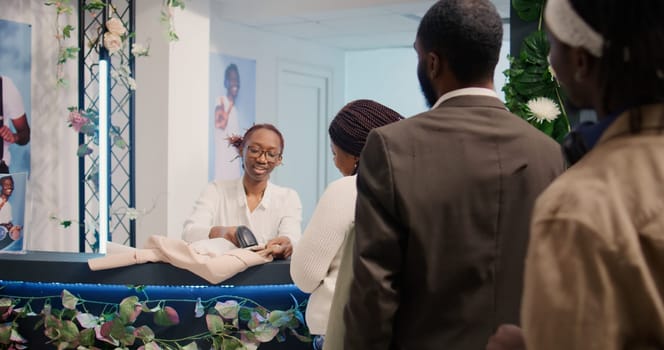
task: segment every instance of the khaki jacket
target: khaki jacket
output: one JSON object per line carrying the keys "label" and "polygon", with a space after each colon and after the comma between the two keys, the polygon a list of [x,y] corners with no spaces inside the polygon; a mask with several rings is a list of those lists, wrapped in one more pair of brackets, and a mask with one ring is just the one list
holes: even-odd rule
{"label": "khaki jacket", "polygon": [[533,216],[531,239],[527,259],[522,319],[528,350],[579,349],[588,350],[651,349],[664,347],[664,137],[661,130],[664,126],[664,105],[651,105],[642,109],[640,134],[630,134],[629,115],[623,114],[607,129],[595,147],[548,188],[537,201]]}

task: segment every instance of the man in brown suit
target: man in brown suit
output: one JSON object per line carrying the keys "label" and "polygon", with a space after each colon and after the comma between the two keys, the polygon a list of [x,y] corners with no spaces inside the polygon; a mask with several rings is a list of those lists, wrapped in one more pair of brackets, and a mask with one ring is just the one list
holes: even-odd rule
{"label": "man in brown suit", "polygon": [[400,349],[474,349],[483,349],[496,327],[503,323],[518,323],[524,265],[530,216],[536,198],[565,168],[559,144],[507,110],[494,91],[493,76],[502,41],[502,20],[490,0],[440,0],[430,8],[420,23],[414,47],[418,55],[418,79],[431,110],[397,123],[376,129],[369,135],[360,160],[356,217],[356,234],[353,258],[353,279],[344,313],[346,323],[345,350]]}

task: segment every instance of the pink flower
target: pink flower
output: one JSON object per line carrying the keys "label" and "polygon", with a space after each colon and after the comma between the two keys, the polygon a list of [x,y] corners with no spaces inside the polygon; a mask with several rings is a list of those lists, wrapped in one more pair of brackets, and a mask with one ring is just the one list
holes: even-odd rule
{"label": "pink flower", "polygon": [[78,110],[75,110],[70,112],[68,119],[68,121],[70,125],[76,132],[80,132],[81,128],[85,125],[88,124],[89,120],[88,118],[82,116]]}
{"label": "pink flower", "polygon": [[107,20],[106,24],[105,24],[108,31],[119,36],[121,36],[125,34],[126,33],[126,29],[123,23],[120,19],[114,17]]}
{"label": "pink flower", "polygon": [[122,40],[120,36],[111,32],[106,32],[108,33],[104,33],[103,41],[104,47],[108,50],[110,54],[112,54],[118,51],[122,46]]}

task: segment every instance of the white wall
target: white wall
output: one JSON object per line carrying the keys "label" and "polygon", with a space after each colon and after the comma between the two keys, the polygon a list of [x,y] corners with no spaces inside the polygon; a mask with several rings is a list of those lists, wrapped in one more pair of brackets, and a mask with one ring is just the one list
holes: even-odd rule
{"label": "white wall", "polygon": [[[332,110],[336,111],[342,106],[344,95],[344,51],[317,45],[304,41],[259,31],[249,27],[213,18],[211,25],[212,32],[216,34],[211,37],[211,51],[236,56],[248,58],[256,60],[257,77],[256,90],[257,101],[256,112],[256,121],[274,123],[277,119],[277,71],[279,62],[289,62],[301,65],[317,67],[333,72],[332,100],[333,100]],[[217,13],[222,10],[214,6],[220,6],[213,2],[210,13]]]}
{"label": "white wall", "polygon": [[[395,48],[359,51],[350,51],[346,55],[345,103],[358,99],[372,99],[383,104],[408,117],[424,111],[428,109],[417,78],[417,54],[413,48]],[[499,62],[495,70],[494,79],[495,89],[501,99],[504,100],[502,89],[505,83],[505,78],[502,72],[510,66],[507,57],[509,50],[509,24],[504,24],[505,37],[502,45]]]}
{"label": "white wall", "polygon": [[[56,64],[58,52],[55,40],[55,7],[47,7],[42,0],[1,0],[0,5],[0,18],[17,22],[27,23],[32,26],[31,99],[31,170],[28,188],[28,207],[26,211],[26,233],[27,248],[33,250],[45,250],[78,251],[78,227],[74,225],[66,230],[50,217],[54,215],[63,219],[78,219],[78,179],[76,150],[77,146],[77,134],[67,126],[68,106],[77,105],[77,74],[75,60],[65,67],[65,73],[72,84],[70,88],[56,89]],[[60,19],[62,25],[68,23],[76,26],[76,16]],[[76,45],[76,39],[72,38],[70,44]]]}
{"label": "white wall", "polygon": [[393,109],[405,117],[409,117],[427,110],[426,102],[421,92],[417,76],[417,54],[413,48],[392,48],[386,49],[359,51],[351,51],[346,54],[346,73],[345,96],[346,103],[358,99],[372,99]]}
{"label": "white wall", "polygon": [[168,149],[169,145],[168,132],[170,124],[169,103],[169,70],[171,45],[165,38],[163,25],[159,23],[158,17],[162,3],[153,1],[137,1],[136,6],[137,19],[136,24],[136,43],[150,42],[150,56],[137,58],[135,62],[136,79],[137,83],[135,113],[136,138],[134,147],[136,158],[136,208],[148,212],[136,221],[137,237],[137,246],[141,247],[149,235],[155,234],[166,235],[168,231],[168,204],[169,200],[168,181],[170,177],[168,173]]}

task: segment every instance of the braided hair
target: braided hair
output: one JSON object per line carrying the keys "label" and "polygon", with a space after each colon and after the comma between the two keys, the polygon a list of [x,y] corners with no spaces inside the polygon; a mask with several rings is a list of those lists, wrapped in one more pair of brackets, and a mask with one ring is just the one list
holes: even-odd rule
{"label": "braided hair", "polygon": [[[604,38],[604,45],[602,55],[598,60],[599,68],[598,74],[603,108],[607,111],[617,108],[625,108],[644,104],[664,102],[664,21],[664,0],[640,0],[636,1],[614,0],[570,0],[571,5],[581,18]],[[631,113],[632,132],[638,131],[640,112]]]}
{"label": "braided hair", "polygon": [[359,156],[366,141],[367,136],[372,129],[403,119],[401,115],[395,111],[377,102],[370,100],[357,100],[347,104],[340,110],[332,121],[329,127],[329,134],[333,143],[347,153],[354,156]]}

